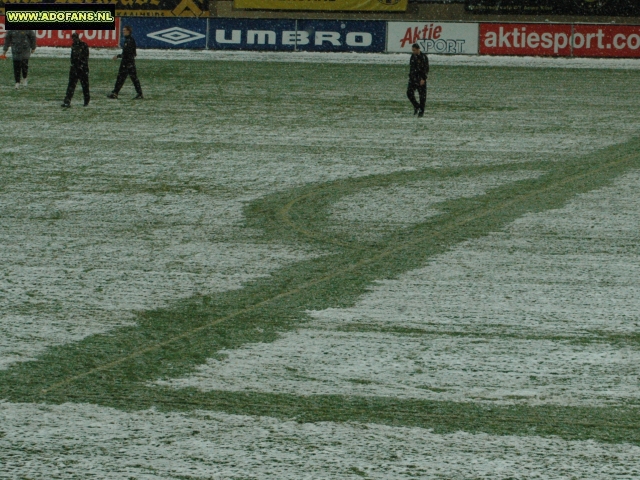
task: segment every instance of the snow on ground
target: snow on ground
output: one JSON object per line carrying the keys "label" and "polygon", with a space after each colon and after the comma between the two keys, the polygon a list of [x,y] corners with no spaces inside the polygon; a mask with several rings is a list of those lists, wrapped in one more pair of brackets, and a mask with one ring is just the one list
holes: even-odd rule
{"label": "snow on ground", "polygon": [[314,320],[296,332],[285,333],[275,343],[247,345],[239,349],[226,351],[227,359],[210,360],[189,377],[163,382],[178,388],[190,386],[206,390],[226,390],[329,394],[381,395],[457,401],[470,400],[515,403],[575,405],[637,404],[639,396],[640,352],[623,344],[610,343],[605,335],[640,333],[640,278],[638,228],[640,222],[639,171],[619,179],[615,185],[580,196],[560,210],[527,215],[511,224],[505,231],[463,244],[432,260],[428,266],[403,274],[399,279],[382,281],[353,308],[311,312]]}
{"label": "snow on ground", "polygon": [[[390,167],[376,164],[363,171],[358,164],[326,166],[310,162],[302,166],[288,168],[273,160],[251,167],[232,157],[211,162],[195,159],[167,162],[159,155],[155,167],[144,166],[144,160],[106,159],[99,154],[86,158],[33,159],[18,182],[0,196],[0,262],[3,267],[0,271],[0,368],[6,368],[14,362],[31,360],[48,346],[71,342],[130,323],[135,311],[157,308],[180,298],[240,288],[243,282],[265,275],[286,264],[321,254],[305,248],[261,242],[260,233],[243,227],[244,217],[241,211],[248,201],[280,189],[317,180],[388,172]],[[74,186],[61,189],[57,186],[63,170],[78,175]],[[194,183],[199,187],[206,181],[213,192],[202,193],[190,187]],[[224,184],[226,191],[216,192],[217,184]],[[123,178],[136,178],[130,186]],[[274,174],[274,168],[284,175]]]}
{"label": "snow on ground", "polygon": [[127,413],[112,409],[82,404],[66,404],[58,406],[0,403],[0,477],[41,479],[64,478],[137,479],[142,480],[184,478],[247,479],[353,479],[365,477],[373,479],[438,478],[536,478],[545,479],[578,478],[598,479],[613,478],[637,478],[640,474],[640,447],[623,444],[601,444],[591,441],[567,441],[556,438],[501,436],[468,433],[436,434],[427,429],[374,425],[323,423],[304,424],[265,417],[251,417],[201,411],[190,415],[149,411]]}
{"label": "snow on ground", "polygon": [[639,390],[637,383],[639,354],[636,348],[619,348],[599,343],[582,345],[550,340],[524,340],[509,338],[486,338],[482,336],[456,337],[437,335],[400,335],[389,333],[320,331],[313,329],[303,329],[295,334],[286,334],[275,345],[260,344],[229,352],[226,360],[212,360],[186,380],[158,382],[175,386],[194,386],[206,390],[256,391],[302,395],[331,394],[458,401],[492,401],[503,404],[508,403],[579,405],[597,405],[637,403]]}
{"label": "snow on ground", "polygon": [[[138,59],[191,60],[239,61],[325,63],[404,65],[408,63],[409,54],[366,53],[272,52],[263,52],[216,50],[186,50],[138,49]],[[602,69],[640,69],[640,59],[557,58],[542,57],[449,55],[429,54],[430,64],[437,65],[462,66],[519,67]],[[33,57],[65,58],[69,57],[69,49],[54,47],[39,47]],[[95,49],[90,50],[92,58],[111,58],[116,54],[120,53],[120,49]]]}
{"label": "snow on ground", "polygon": [[[0,259],[4,267],[0,275],[0,368],[6,368],[13,362],[30,360],[48,346],[79,340],[91,334],[100,333],[132,321],[134,312],[160,307],[179,298],[240,288],[243,282],[265,275],[284,264],[309,258],[311,253],[275,244],[251,243],[251,233],[258,240],[260,234],[240,228],[243,221],[242,208],[251,195],[223,198],[201,194],[186,187],[184,192],[159,196],[132,191],[113,193],[58,192],[45,189],[0,195],[4,221],[0,233]],[[242,162],[236,162],[226,178],[223,164],[216,162],[216,179],[230,185],[249,181],[249,172],[242,172]],[[307,182],[310,175],[317,178],[327,174],[307,169],[304,174],[280,168],[283,174],[278,186]],[[508,176],[500,175],[478,182],[474,195],[498,184],[528,176],[529,172]],[[464,194],[458,182],[441,182],[432,187],[440,192],[432,201]],[[269,170],[265,164],[250,173],[257,176],[253,187],[262,193],[273,191],[273,185],[255,185],[274,175],[260,175],[260,170]],[[333,177],[358,173],[340,170],[333,173]],[[379,172],[382,167],[370,166],[368,172]],[[204,172],[192,171],[191,176],[203,176]],[[90,185],[84,184],[81,190],[89,190]],[[234,232],[242,237],[233,239]]]}
{"label": "snow on ground", "polygon": [[[4,266],[0,272],[0,368],[6,368],[14,362],[31,360],[48,346],[71,342],[130,323],[135,311],[157,308],[180,298],[240,288],[243,282],[265,275],[286,264],[321,254],[307,249],[260,242],[260,233],[242,227],[244,220],[242,209],[248,201],[280,189],[318,180],[388,172],[390,167],[378,164],[363,170],[358,164],[326,166],[312,163],[286,168],[273,160],[251,167],[232,157],[204,163],[197,159],[168,164],[159,158],[156,167],[146,167],[138,161],[104,159],[97,155],[84,160],[60,158],[57,162],[33,159],[26,175],[7,192],[0,195],[0,263]],[[42,178],[54,185],[65,168],[78,173],[84,182],[68,190],[42,187]],[[213,192],[201,193],[189,187],[189,182],[210,181]],[[215,193],[217,183],[240,192]],[[123,177],[136,178],[134,185],[118,185]],[[93,172],[90,177],[79,174],[88,170]],[[145,189],[155,189],[159,192],[143,193]],[[122,189],[116,192],[99,192],[110,189]]]}
{"label": "snow on ground", "polygon": [[453,198],[470,197],[484,194],[487,190],[504,184],[537,177],[544,173],[539,171],[523,171],[493,174],[486,174],[473,177],[459,177],[454,179],[438,181],[434,180],[413,182],[401,186],[381,188],[371,188],[342,198],[331,206],[330,222],[336,225],[334,228],[339,231],[353,231],[355,225],[361,225],[355,229],[369,237],[423,222],[429,217],[440,214],[437,204]]}

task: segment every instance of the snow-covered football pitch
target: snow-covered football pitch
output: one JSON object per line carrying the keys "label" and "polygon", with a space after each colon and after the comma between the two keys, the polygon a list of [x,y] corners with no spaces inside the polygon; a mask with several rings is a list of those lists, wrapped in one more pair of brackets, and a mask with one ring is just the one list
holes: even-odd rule
{"label": "snow-covered football pitch", "polygon": [[92,104],[84,109],[79,86],[71,110],[60,109],[68,73],[67,51],[41,50],[31,61],[30,87],[14,91],[9,61],[0,67],[0,479],[503,479],[640,478],[640,62],[627,61],[433,58],[426,116],[416,120],[405,95],[408,56],[141,52],[138,69],[147,100],[136,102],[129,82],[118,101],[107,100],[117,69],[108,52],[94,52],[91,68]]}

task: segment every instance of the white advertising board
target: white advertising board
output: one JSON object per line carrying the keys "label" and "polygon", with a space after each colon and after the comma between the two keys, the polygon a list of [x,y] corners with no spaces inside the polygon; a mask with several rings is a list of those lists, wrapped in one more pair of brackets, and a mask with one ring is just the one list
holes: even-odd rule
{"label": "white advertising board", "polygon": [[454,23],[426,22],[389,22],[387,29],[387,52],[410,52],[413,43],[420,44],[423,52],[434,54],[461,54],[478,55],[479,23]]}

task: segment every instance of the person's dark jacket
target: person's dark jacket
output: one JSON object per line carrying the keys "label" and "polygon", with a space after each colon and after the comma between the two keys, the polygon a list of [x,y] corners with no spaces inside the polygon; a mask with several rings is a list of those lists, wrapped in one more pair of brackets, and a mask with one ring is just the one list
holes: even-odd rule
{"label": "person's dark jacket", "polygon": [[135,58],[137,54],[136,51],[136,44],[135,40],[132,35],[123,37],[125,38],[122,53],[117,56],[117,57],[122,59],[122,63],[127,64],[131,64],[135,63]]}
{"label": "person's dark jacket", "polygon": [[36,49],[36,34],[34,30],[8,30],[5,35],[5,41],[3,49],[3,53],[6,54],[7,50],[11,47],[12,53],[12,57],[14,61],[23,60],[29,60],[32,51]]}
{"label": "person's dark jacket", "polygon": [[89,52],[89,48],[87,44],[79,39],[74,39],[71,49],[71,65],[76,68],[84,70],[88,70]]}
{"label": "person's dark jacket", "polygon": [[411,82],[419,84],[422,79],[426,81],[429,70],[429,63],[427,55],[423,53],[416,55],[412,54],[410,60],[410,69],[409,78]]}

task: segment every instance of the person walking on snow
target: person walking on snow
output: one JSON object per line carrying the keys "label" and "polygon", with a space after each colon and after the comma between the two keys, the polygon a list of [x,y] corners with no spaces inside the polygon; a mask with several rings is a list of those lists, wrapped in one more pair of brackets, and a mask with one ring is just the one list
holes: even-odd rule
{"label": "person walking on snow", "polygon": [[[412,45],[412,54],[410,60],[410,66],[409,81],[407,91],[407,95],[414,108],[414,115],[418,115],[418,117],[423,117],[425,108],[427,92],[427,78],[429,71],[429,64],[427,55],[421,52],[420,47],[417,43]],[[415,98],[415,92],[417,89],[419,96],[419,104]]]}
{"label": "person walking on snow", "polygon": [[130,76],[135,88],[137,95],[134,99],[144,99],[140,83],[137,74],[135,60],[137,54],[136,49],[136,43],[132,33],[132,28],[126,25],[123,29],[124,41],[123,50],[121,54],[113,57],[113,61],[121,57],[121,62],[115,86],[111,94],[106,96],[111,99],[117,99],[120,91],[127,77]]}
{"label": "person walking on snow", "polygon": [[65,98],[63,102],[62,107],[66,108],[70,107],[70,103],[74,93],[78,80],[80,81],[82,87],[84,99],[84,106],[88,106],[90,100],[89,83],[89,48],[87,44],[80,39],[78,33],[73,33],[72,36],[73,41],[71,49],[71,65],[69,75],[69,81]]}
{"label": "person walking on snow", "polygon": [[6,32],[4,47],[2,55],[0,55],[0,59],[6,59],[6,53],[11,46],[15,83],[15,88],[18,89],[22,86],[25,87],[28,85],[28,64],[31,53],[35,52],[36,46],[36,34],[34,30],[10,30]]}

